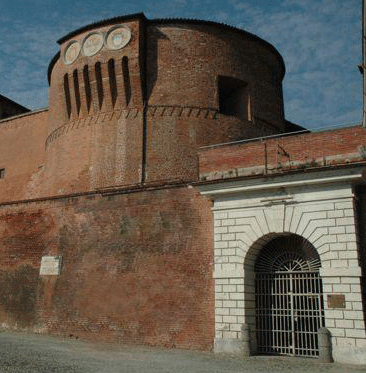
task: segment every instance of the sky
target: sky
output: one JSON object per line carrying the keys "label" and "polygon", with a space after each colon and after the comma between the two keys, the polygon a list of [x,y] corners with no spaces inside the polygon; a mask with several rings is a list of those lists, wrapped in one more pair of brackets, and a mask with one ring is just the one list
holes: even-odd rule
{"label": "sky", "polygon": [[285,112],[286,119],[310,129],[356,124],[361,122],[362,105],[362,77],[357,67],[362,62],[361,45],[361,0],[156,0],[152,1],[142,0],[92,0],[88,1],[70,0],[0,0],[0,94],[5,96],[33,110],[48,106],[48,93],[47,68],[52,58],[59,50],[57,40],[72,31],[88,24],[113,17],[143,12],[147,18],[184,18],[208,20],[223,23],[246,30],[271,43],[283,57],[287,68],[283,83]]}

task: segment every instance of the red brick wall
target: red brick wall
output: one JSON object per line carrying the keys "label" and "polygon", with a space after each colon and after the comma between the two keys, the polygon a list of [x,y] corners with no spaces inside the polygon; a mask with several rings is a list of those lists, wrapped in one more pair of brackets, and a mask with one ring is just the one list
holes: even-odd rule
{"label": "red brick wall", "polygon": [[[122,195],[94,196],[0,207],[0,228],[2,232],[0,243],[0,323],[32,330],[37,329],[67,336],[71,335],[86,338],[105,339],[125,343],[137,343],[173,347],[207,349],[212,347],[214,322],[212,265],[213,245],[211,205],[193,189],[183,187],[164,190],[156,190]],[[42,255],[62,255],[63,263],[60,276],[38,276]]]}
{"label": "red brick wall", "polygon": [[[326,166],[360,161],[365,160],[366,154],[366,130],[362,127],[352,127],[335,130],[314,133],[309,133],[251,141],[213,148],[201,149],[199,154],[200,170],[200,175],[218,173],[230,170],[258,167],[264,168],[267,162],[267,171],[275,171],[279,169],[318,166]],[[235,176],[235,172],[231,175]]]}
{"label": "red brick wall", "polygon": [[45,150],[44,146],[46,137],[48,110],[32,113],[14,119],[11,119],[0,122],[0,168],[5,168],[5,177],[0,180],[0,202],[7,201],[38,197],[42,195],[43,169],[45,154]]}
{"label": "red brick wall", "polygon": [[[237,33],[217,27],[204,25],[176,24],[150,24],[147,29],[147,88],[149,108],[147,119],[147,181],[153,181],[174,178],[187,180],[194,179],[197,174],[197,158],[196,153],[199,146],[225,142],[281,132],[284,128],[284,122],[282,106],[282,64],[269,48],[258,41]],[[231,116],[219,114],[218,76],[226,76],[238,79],[247,83],[251,102],[250,121],[243,121]],[[261,118],[265,120],[255,123],[255,118]]]}
{"label": "red brick wall", "polygon": [[[86,57],[80,54],[77,60],[69,66],[63,63],[63,53],[70,40],[61,43],[61,57],[53,67],[50,86],[50,110],[48,136],[46,146],[46,195],[54,195],[79,191],[86,191],[114,185],[126,185],[140,182],[141,178],[143,123],[142,115],[143,101],[142,93],[140,44],[141,40],[140,25],[139,21],[131,21],[124,24],[131,29],[132,39],[122,50],[112,51],[103,48],[92,57]],[[123,76],[122,61],[124,56],[128,58],[129,73],[131,88],[131,98],[127,105]],[[115,103],[112,99],[111,86],[108,69],[108,61],[114,59],[117,95]],[[91,102],[89,110],[85,88],[84,67],[87,66],[91,92]],[[97,75],[95,65],[100,62],[101,70],[103,98],[99,101],[97,82]],[[64,82],[65,73],[68,77],[71,108],[71,113],[69,118],[65,95]],[[75,91],[80,93],[80,112],[77,111]],[[73,39],[81,41],[90,31],[76,35]],[[111,26],[99,27],[98,32],[107,32]],[[78,88],[74,83],[74,74],[77,70]]]}

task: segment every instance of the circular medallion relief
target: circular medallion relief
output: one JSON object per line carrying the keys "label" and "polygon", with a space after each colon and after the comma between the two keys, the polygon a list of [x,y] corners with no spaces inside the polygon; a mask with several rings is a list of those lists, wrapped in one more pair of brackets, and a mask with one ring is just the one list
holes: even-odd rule
{"label": "circular medallion relief", "polygon": [[95,55],[103,46],[103,35],[100,33],[95,32],[88,35],[87,35],[83,42],[82,48],[82,52],[84,56],[88,56],[89,57]]}
{"label": "circular medallion relief", "polygon": [[72,40],[65,49],[64,53],[64,57],[63,59],[65,64],[68,65],[72,64],[77,58],[80,52],[80,45],[78,41]]}
{"label": "circular medallion relief", "polygon": [[112,27],[108,32],[106,36],[106,45],[108,49],[113,50],[117,50],[122,48],[127,45],[131,38],[131,33],[130,29],[125,26],[123,26],[117,25],[119,26]]}

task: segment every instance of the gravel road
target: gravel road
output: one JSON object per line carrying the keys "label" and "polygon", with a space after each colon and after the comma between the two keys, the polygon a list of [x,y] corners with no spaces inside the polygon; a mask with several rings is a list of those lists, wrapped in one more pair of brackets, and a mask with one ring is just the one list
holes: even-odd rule
{"label": "gravel road", "polygon": [[316,359],[310,359],[286,357],[266,357],[260,356],[245,358],[239,358],[228,355],[215,355],[210,352],[203,352],[180,350],[170,350],[158,348],[124,346],[120,345],[96,342],[88,342],[51,336],[30,334],[6,331],[0,333],[0,373],[85,373],[142,373],[146,372],[153,373],[225,373],[260,373],[264,372],[279,373],[295,372],[300,373],[366,373],[366,366],[358,366],[335,364],[323,364],[317,363]]}

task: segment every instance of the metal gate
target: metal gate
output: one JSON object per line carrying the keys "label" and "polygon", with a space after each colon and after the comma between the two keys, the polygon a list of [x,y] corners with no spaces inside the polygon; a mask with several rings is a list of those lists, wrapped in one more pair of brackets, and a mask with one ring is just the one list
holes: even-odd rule
{"label": "metal gate", "polygon": [[322,286],[318,271],[321,262],[314,255],[306,258],[311,251],[308,246],[308,242],[303,241],[307,246],[307,250],[301,252],[298,246],[290,251],[288,242],[278,247],[279,240],[275,241],[265,249],[257,261],[255,286],[256,296],[256,325],[257,347],[258,353],[304,356],[318,356],[318,343],[317,332],[324,324]]}

